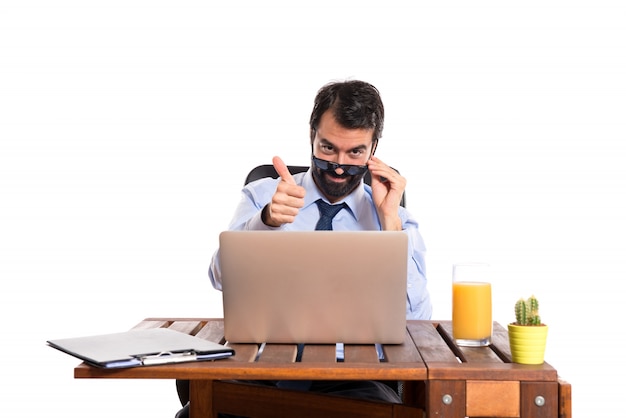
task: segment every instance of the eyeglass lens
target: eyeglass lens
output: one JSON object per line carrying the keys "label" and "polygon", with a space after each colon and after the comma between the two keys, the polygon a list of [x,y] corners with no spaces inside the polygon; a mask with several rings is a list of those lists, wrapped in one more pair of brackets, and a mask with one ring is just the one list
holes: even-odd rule
{"label": "eyeglass lens", "polygon": [[338,164],[333,162],[320,159],[314,156],[312,156],[313,161],[318,168],[325,171],[334,171],[338,168],[341,168],[346,174],[351,176],[358,175],[362,174],[367,171],[368,167],[367,165],[358,165],[342,164]]}

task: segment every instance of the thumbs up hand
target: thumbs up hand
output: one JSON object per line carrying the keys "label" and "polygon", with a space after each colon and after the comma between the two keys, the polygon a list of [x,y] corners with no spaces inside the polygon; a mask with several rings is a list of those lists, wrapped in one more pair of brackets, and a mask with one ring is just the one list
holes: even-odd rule
{"label": "thumbs up hand", "polygon": [[262,219],[265,224],[269,226],[278,227],[286,223],[292,223],[304,204],[305,189],[301,186],[297,185],[287,167],[280,157],[273,157],[273,165],[281,179],[270,202],[263,210]]}

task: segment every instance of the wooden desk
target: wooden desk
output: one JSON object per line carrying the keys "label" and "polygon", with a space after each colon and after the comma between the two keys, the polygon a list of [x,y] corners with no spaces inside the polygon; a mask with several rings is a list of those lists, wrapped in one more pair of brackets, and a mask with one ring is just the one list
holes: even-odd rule
{"label": "wooden desk", "polygon": [[[408,406],[424,408],[427,417],[463,417],[470,416],[571,418],[571,386],[559,378],[555,369],[547,363],[535,366],[522,365],[511,363],[507,332],[501,325],[494,323],[494,342],[489,348],[459,348],[452,342],[450,321],[407,321],[407,332],[404,344],[383,346],[384,360],[380,360],[373,345],[345,345],[345,361],[337,363],[334,345],[309,345],[305,347],[301,362],[296,362],[296,346],[288,344],[266,344],[260,353],[258,344],[231,344],[236,353],[235,357],[215,361],[166,365],[114,370],[101,369],[82,364],[75,368],[75,378],[130,378],[190,380],[191,417],[206,416],[221,396],[216,381],[233,380],[394,380],[405,381],[404,401]],[[190,318],[147,318],[133,328],[166,327],[224,344],[222,319]]]}

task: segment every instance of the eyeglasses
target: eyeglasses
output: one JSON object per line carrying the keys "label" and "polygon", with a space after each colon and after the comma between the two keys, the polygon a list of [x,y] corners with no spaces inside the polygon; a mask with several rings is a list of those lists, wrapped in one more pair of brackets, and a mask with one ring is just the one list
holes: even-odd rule
{"label": "eyeglasses", "polygon": [[368,165],[360,165],[338,164],[333,162],[320,159],[312,155],[312,160],[316,167],[321,170],[326,171],[330,171],[335,172],[336,168],[341,168],[345,175],[349,175],[352,176],[364,174],[368,169]]}

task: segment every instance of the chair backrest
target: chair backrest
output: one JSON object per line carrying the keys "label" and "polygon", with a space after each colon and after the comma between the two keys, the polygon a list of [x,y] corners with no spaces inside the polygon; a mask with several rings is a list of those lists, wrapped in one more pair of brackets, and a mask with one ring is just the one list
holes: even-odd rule
{"label": "chair backrest", "polygon": [[[268,177],[277,178],[279,177],[273,165],[269,164],[264,164],[256,167],[251,170],[245,180],[244,185],[259,179]],[[307,171],[310,168],[307,166],[295,166],[289,165],[288,168],[291,174],[295,174]],[[371,174],[368,170],[364,176],[364,180],[366,184],[371,185]],[[403,193],[400,204],[401,206],[405,207],[406,200],[405,193]],[[395,167],[394,170],[399,171],[395,169]]]}

